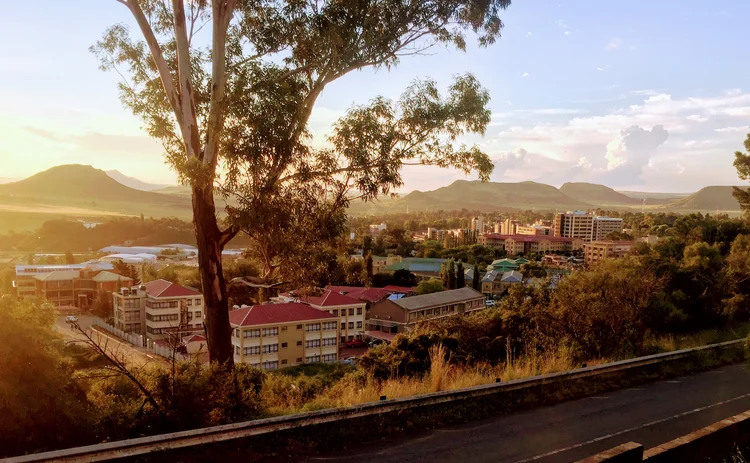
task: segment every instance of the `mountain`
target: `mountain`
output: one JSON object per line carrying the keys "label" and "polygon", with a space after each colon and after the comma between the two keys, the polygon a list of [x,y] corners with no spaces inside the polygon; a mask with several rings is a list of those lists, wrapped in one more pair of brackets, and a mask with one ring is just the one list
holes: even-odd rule
{"label": "mountain", "polygon": [[598,206],[640,205],[642,201],[638,199],[632,198],[618,192],[613,189],[603,185],[580,182],[564,183],[560,188],[560,191],[569,197],[579,201]]}
{"label": "mountain", "polygon": [[685,197],[690,195],[692,193],[671,193],[649,192],[627,191],[620,190],[619,192],[626,196],[642,200],[642,199],[673,200]]}
{"label": "mountain", "polygon": [[167,186],[157,189],[151,191],[158,193],[171,195],[182,196],[191,196],[192,192],[190,187],[182,185],[173,185],[171,186]]}
{"label": "mountain", "polygon": [[104,172],[111,178],[121,184],[134,189],[144,191],[152,191],[164,188],[170,187],[170,185],[162,184],[154,184],[145,182],[137,178],[128,176],[116,170],[109,170]]}
{"label": "mountain", "polygon": [[553,186],[534,182],[506,183],[457,180],[448,186],[429,191],[414,191],[400,198],[373,202],[364,204],[355,202],[350,209],[350,213],[357,215],[406,212],[407,208],[410,212],[428,210],[457,210],[464,209],[488,212],[496,211],[498,212],[530,209],[555,211],[575,209],[589,209],[592,205],[569,197]]}
{"label": "mountain", "polygon": [[0,184],[4,184],[14,182],[18,180],[19,179],[7,178],[0,178]]}
{"label": "mountain", "polygon": [[739,211],[740,207],[739,202],[732,196],[733,186],[710,186],[701,189],[697,192],[668,204],[669,209],[687,209],[691,210],[722,211]]}
{"label": "mountain", "polygon": [[148,216],[189,218],[191,213],[190,199],[134,189],[119,183],[102,170],[83,165],[61,165],[39,173],[23,180],[0,185],[0,210],[13,211],[22,211],[28,213],[43,213],[68,216],[137,215],[142,214]]}

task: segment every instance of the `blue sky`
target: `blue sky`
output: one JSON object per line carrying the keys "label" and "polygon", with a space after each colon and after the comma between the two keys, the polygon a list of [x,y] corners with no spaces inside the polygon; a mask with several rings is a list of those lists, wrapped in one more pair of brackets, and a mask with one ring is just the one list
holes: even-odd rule
{"label": "blue sky", "polygon": [[[479,144],[497,163],[492,181],[540,181],[558,186],[566,181],[601,182],[616,188],[658,191],[691,191],[707,185],[740,183],[732,166],[733,152],[740,148],[750,125],[750,89],[746,84],[750,69],[744,18],[750,17],[750,1],[722,0],[711,2],[666,0],[621,2],[585,0],[574,1],[516,0],[503,16],[506,25],[501,39],[489,48],[479,49],[472,44],[466,53],[448,49],[434,49],[431,55],[408,58],[390,72],[365,70],[351,74],[330,85],[317,103],[310,125],[316,144],[323,144],[332,123],[351,105],[364,103],[379,94],[395,99],[413,79],[430,77],[447,87],[453,75],[472,71],[490,91],[493,120],[484,137],[467,137],[463,142]],[[21,178],[58,164],[81,163],[122,172],[152,182],[173,183],[175,177],[163,160],[159,145],[141,132],[139,121],[120,105],[116,90],[117,74],[99,72],[97,60],[87,51],[109,24],[130,21],[128,10],[114,0],[79,0],[69,3],[47,0],[7,4],[0,22],[0,42],[4,44],[0,62],[0,178]],[[437,188],[465,176],[457,171],[418,167],[404,170],[405,190]]]}

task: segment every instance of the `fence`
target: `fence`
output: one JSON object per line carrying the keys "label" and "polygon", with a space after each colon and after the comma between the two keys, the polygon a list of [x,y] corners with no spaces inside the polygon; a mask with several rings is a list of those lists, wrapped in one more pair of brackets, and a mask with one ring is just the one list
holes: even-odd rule
{"label": "fence", "polygon": [[126,341],[134,346],[141,347],[145,347],[144,340],[144,336],[132,333],[128,333],[121,330],[112,326],[100,319],[94,318],[92,324],[112,334],[121,339]]}
{"label": "fence", "polygon": [[[457,407],[475,406],[485,412],[495,409],[493,401],[517,400],[527,394],[541,396],[546,391],[558,397],[561,390],[578,382],[593,386],[603,382],[607,375],[621,375],[632,377],[640,372],[653,379],[649,368],[667,368],[671,362],[682,360],[688,363],[704,356],[720,357],[725,350],[738,351],[735,356],[744,358],[745,339],[654,355],[506,382],[481,385],[457,390],[436,392],[409,397],[384,400],[350,407],[324,410],[152,436],[11,458],[5,463],[39,462],[52,460],[62,462],[103,461],[112,459],[151,455],[157,461],[170,460],[166,453],[188,449],[192,456],[200,451],[203,445],[211,455],[210,459],[220,459],[221,449],[217,447],[220,443],[231,444],[236,449],[240,447],[240,439],[262,444],[258,439],[266,439],[276,449],[289,445],[287,432],[298,432],[305,439],[318,441],[328,433],[352,432],[357,436],[365,432],[376,432],[378,427],[383,425],[398,428],[405,427],[420,413],[424,413],[428,420],[439,421],[441,414],[454,416]],[[250,445],[248,452],[258,451]]]}

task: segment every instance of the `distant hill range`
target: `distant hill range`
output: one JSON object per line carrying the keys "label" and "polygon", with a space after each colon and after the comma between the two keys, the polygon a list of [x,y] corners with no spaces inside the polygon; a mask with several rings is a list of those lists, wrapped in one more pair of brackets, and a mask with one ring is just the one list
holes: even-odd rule
{"label": "distant hill range", "polygon": [[[560,188],[536,182],[504,183],[458,180],[447,186],[430,191],[415,191],[399,197],[386,197],[367,203],[356,201],[351,204],[349,213],[354,216],[425,211],[477,210],[484,212],[511,212],[519,210],[558,211],[595,208],[663,212],[717,212],[739,213],[740,207],[732,195],[732,186],[711,186],[689,195],[631,192],[619,192],[602,185],[586,183],[566,183]],[[0,184],[0,231],[32,229],[51,218],[68,217],[78,218],[126,215],[191,219],[192,213],[189,188],[182,186],[167,186],[150,184],[114,171],[107,172],[85,165],[64,165],[49,169],[23,180]],[[222,209],[223,201],[217,197],[217,209]]]}
{"label": "distant hill range", "polygon": [[172,185],[162,184],[154,184],[145,182],[137,178],[128,176],[116,170],[109,170],[104,172],[114,180],[121,184],[134,189],[144,191],[152,191],[170,187]]}

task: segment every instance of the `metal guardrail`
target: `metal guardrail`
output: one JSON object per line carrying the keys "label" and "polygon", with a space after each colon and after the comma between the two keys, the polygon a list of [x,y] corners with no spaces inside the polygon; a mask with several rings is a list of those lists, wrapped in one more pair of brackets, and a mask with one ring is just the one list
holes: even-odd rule
{"label": "metal guardrail", "polygon": [[633,369],[654,364],[677,360],[702,351],[712,351],[742,345],[746,339],[732,341],[620,361],[561,372],[498,383],[493,383],[448,391],[444,391],[357,405],[351,407],[331,409],[191,430],[41,453],[3,459],[0,463],[55,462],[92,462],[143,455],[153,452],[227,441],[303,427],[433,405],[545,385]]}

